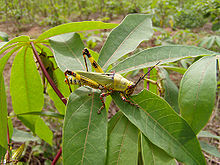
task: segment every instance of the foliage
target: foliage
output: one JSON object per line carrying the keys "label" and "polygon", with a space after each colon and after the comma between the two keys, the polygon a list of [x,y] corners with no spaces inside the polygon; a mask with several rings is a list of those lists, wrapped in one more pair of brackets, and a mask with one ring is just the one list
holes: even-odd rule
{"label": "foliage", "polygon": [[[216,75],[216,66],[220,54],[200,47],[178,45],[162,46],[146,49],[132,54],[128,58],[127,55],[135,50],[142,41],[150,39],[153,34],[151,16],[142,14],[133,14],[127,16],[120,25],[98,22],[76,22],[60,25],[45,32],[33,41],[27,36],[19,36],[1,45],[0,54],[7,52],[0,60],[0,75],[2,75],[5,64],[13,53],[17,53],[13,62],[10,84],[10,88],[14,112],[24,125],[40,138],[52,145],[53,133],[41,117],[44,116],[61,118],[64,114],[63,134],[62,143],[64,164],[90,163],[95,164],[147,164],[154,158],[155,164],[175,164],[175,160],[188,164],[206,164],[204,156],[201,151],[200,144],[196,136],[207,123],[213,110],[215,100],[217,80]],[[157,95],[157,89],[152,91],[144,90],[128,98],[140,107],[133,106],[121,100],[119,93],[115,92],[111,95],[120,110],[109,122],[107,118],[107,108],[99,116],[97,112],[102,105],[99,97],[101,91],[87,87],[74,87],[74,91],[71,95],[67,86],[64,82],[65,77],[62,71],[69,70],[85,70],[82,52],[84,45],[77,31],[115,28],[110,33],[100,53],[92,52],[98,56],[98,62],[104,71],[115,71],[121,74],[153,66],[160,60],[160,65],[154,76],[162,76],[163,90],[165,94],[161,93],[164,98]],[[63,93],[62,97],[57,93],[53,93],[56,89],[46,74],[46,69],[42,67],[43,72],[51,84],[48,88],[48,93],[61,115],[54,113],[43,113],[42,108],[44,103],[43,86],[33,56],[33,50],[40,65],[42,64],[36,52],[46,52],[47,57],[53,55],[56,61],[49,61],[60,67],[55,70],[58,91]],[[7,113],[5,89],[3,76],[0,77],[1,85],[0,91],[1,101],[1,121],[2,125],[0,147],[0,156],[4,155],[7,145]],[[169,68],[184,74],[179,88],[173,83],[165,69]],[[183,68],[172,65],[177,61],[194,57],[201,58],[191,64],[189,68]],[[80,1],[77,6],[83,6],[85,1]],[[69,97],[65,108],[65,97]],[[49,49],[48,46],[54,50]]]}
{"label": "foliage", "polygon": [[209,21],[213,23],[213,30],[217,30],[219,22],[219,15],[220,11],[219,8],[220,4],[218,0],[197,0],[193,1],[171,0],[149,0],[151,1],[137,0],[133,1],[129,0],[123,0],[119,1],[111,0],[95,0],[91,1],[87,0],[79,1],[62,0],[64,1],[55,0],[45,1],[41,0],[29,1],[31,0],[21,1],[8,0],[6,1],[0,1],[1,9],[0,16],[3,21],[12,22],[15,24],[17,29],[21,30],[23,24],[31,24],[36,23],[42,25],[48,25],[53,26],[72,21],[99,19],[105,21],[112,19],[121,15],[125,16],[126,14],[133,13],[153,13],[154,15],[152,19],[154,24],[161,27],[167,26],[174,27],[188,28],[192,28],[200,26]]}
{"label": "foliage", "polygon": [[190,29],[192,28],[201,27],[203,26],[205,22],[202,15],[200,14],[199,13],[196,9],[192,10],[193,9],[189,10],[182,10],[179,12],[178,13],[176,17],[175,16],[176,25],[177,27],[185,29],[183,28],[190,28]]}
{"label": "foliage", "polygon": [[219,51],[220,49],[220,37],[216,35],[217,36],[213,35],[209,37],[205,37],[200,43],[199,46],[204,47],[208,49]]}

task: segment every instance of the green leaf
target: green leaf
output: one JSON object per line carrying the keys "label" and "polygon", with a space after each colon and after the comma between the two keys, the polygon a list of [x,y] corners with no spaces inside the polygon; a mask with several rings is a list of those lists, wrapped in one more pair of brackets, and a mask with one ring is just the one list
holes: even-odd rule
{"label": "green leaf", "polygon": [[166,152],[159,148],[155,145],[150,142],[142,133],[141,135],[141,147],[143,163],[145,165],[176,165],[176,161],[166,153]]}
{"label": "green leaf", "polygon": [[[43,93],[43,89],[40,76],[37,70],[37,68],[33,58],[33,55],[32,50],[26,47],[23,47],[17,54],[14,60],[11,71],[10,87],[10,91],[12,100],[12,103],[14,111],[17,115],[23,113],[41,111],[43,107],[44,101]],[[37,116],[29,115],[25,116],[22,116],[18,118],[28,127],[35,133],[35,129],[34,129]]]}
{"label": "green leaf", "polygon": [[41,111],[43,112],[36,111],[38,112],[33,112],[23,113],[15,116],[29,115],[35,115],[42,116],[53,117],[57,118],[64,119],[64,115],[57,113],[49,111]]}
{"label": "green leaf", "polygon": [[107,164],[115,165],[113,164],[121,165],[125,165],[123,164],[130,165],[137,164],[138,160],[138,134],[139,130],[123,115],[121,115],[114,127],[109,136],[108,144],[107,159]]}
{"label": "green leaf", "polygon": [[210,38],[207,43],[207,47],[206,45],[207,49],[211,48],[215,40],[215,36],[214,36],[210,37]]}
{"label": "green leaf", "polygon": [[5,41],[7,42],[8,40],[8,34],[4,32],[0,32],[0,40]]}
{"label": "green leaf", "polygon": [[188,123],[192,128],[196,134],[205,126],[209,119],[213,109],[215,101],[216,89],[217,84],[216,77],[216,60],[215,56],[206,56],[208,57],[204,57],[192,64],[184,75],[182,79],[180,84],[179,97],[179,103],[180,111],[182,116]]}
{"label": "green leaf", "polygon": [[[124,114],[120,111],[118,112],[112,117],[108,123],[108,137],[110,135],[115,126],[118,122],[119,120],[123,115]],[[108,139],[109,141],[109,138]]]}
{"label": "green leaf", "polygon": [[[15,52],[15,50],[21,47],[23,45],[21,45],[17,43],[12,45],[11,45],[2,49],[1,48],[0,54],[4,53],[7,49],[9,49],[13,48],[10,52]],[[5,55],[9,53],[9,52],[7,53],[6,53],[1,59],[5,56],[7,56]]]}
{"label": "green leaf", "polygon": [[[158,83],[157,80],[158,76],[158,72],[155,68],[151,70],[149,74],[150,77],[146,76],[147,80],[146,78],[146,81],[144,81],[144,89],[150,90],[152,92],[156,94],[159,94],[159,89],[156,83]],[[151,68],[147,68],[143,69],[144,74],[146,74],[149,70]],[[137,70],[139,74],[139,72],[137,69],[136,72]]]}
{"label": "green leaf", "polygon": [[216,36],[216,40],[215,40],[217,45],[218,45],[219,48],[220,46],[220,37],[218,36]]}
{"label": "green leaf", "polygon": [[13,46],[10,44],[17,44],[15,43],[22,45],[28,42],[29,40],[30,42],[30,37],[28,36],[21,36],[14,38],[5,44],[3,45],[5,46],[1,47],[1,50],[4,48],[8,49],[10,47],[6,48],[6,46],[10,45]]}
{"label": "green leaf", "polygon": [[213,134],[207,131],[203,131],[199,132],[200,133],[196,136],[199,137],[203,137],[210,138],[214,138],[218,140],[220,140],[220,136],[213,135]]}
{"label": "green leaf", "polygon": [[199,45],[197,46],[202,47],[210,40],[210,37],[205,37],[199,44]]}
{"label": "green leaf", "polygon": [[[85,88],[81,87],[73,92],[70,96],[68,101],[64,123],[63,134],[63,164],[99,164],[101,165],[105,163],[106,152],[107,138],[107,115],[105,109],[103,109],[100,115],[96,113],[100,108],[102,104],[99,97],[100,94],[96,92],[96,90],[89,88]],[[88,96],[89,93],[92,96]]]}
{"label": "green leaf", "polygon": [[112,99],[110,95],[106,97],[105,102],[105,106],[107,113],[110,107],[110,103],[111,105]]}
{"label": "green leaf", "polygon": [[118,73],[125,73],[131,71],[148,67],[155,65],[158,61],[161,61],[160,64],[176,61],[183,58],[187,58],[194,57],[202,55],[209,55],[216,54],[215,52],[207,50],[203,48],[191,46],[186,46],[177,45],[173,46],[164,46],[156,47],[144,50],[120,62],[111,69],[112,71],[116,71]]}
{"label": "green leaf", "polygon": [[35,133],[42,139],[52,146],[53,133],[52,132],[49,128],[39,116],[35,124]]}
{"label": "green leaf", "polygon": [[202,148],[202,150],[216,157],[220,158],[220,153],[217,148],[203,141],[200,141],[200,144]]}
{"label": "green leaf", "polygon": [[173,81],[169,78],[169,74],[168,73],[165,69],[161,68],[160,67],[160,71],[159,73],[162,79],[163,84],[165,91],[164,99],[168,102],[173,109],[179,114],[180,109],[179,111],[178,98],[178,93],[179,91],[177,87]]}
{"label": "green leaf", "polygon": [[8,148],[7,137],[7,104],[5,88],[3,75],[4,74],[0,73],[0,106],[1,104],[0,109],[0,136],[1,134],[0,139],[0,146],[5,148],[6,149]]}
{"label": "green leaf", "polygon": [[84,21],[82,22],[74,22],[60,25],[50,29],[47,31],[43,33],[37,38],[36,42],[38,42],[51,37],[62,34],[67,33],[81,31],[93,30],[100,29],[111,29],[117,26],[117,24],[111,23],[105,23],[98,21]]}
{"label": "green leaf", "polygon": [[1,163],[3,159],[4,161],[4,157],[6,153],[6,149],[4,148],[0,145],[0,161]]}
{"label": "green leaf", "polygon": [[118,93],[114,93],[112,96],[114,100],[124,114],[151,142],[164,150],[171,156],[175,158],[179,161],[188,164],[192,165],[194,164],[199,165],[206,164],[198,141],[193,131],[184,119],[183,119],[175,112],[171,108],[168,103],[158,96],[148,91],[144,90],[137,95],[131,97],[131,101],[139,105],[141,107],[136,109],[136,106],[133,106],[127,103],[122,101]]}
{"label": "green leaf", "polygon": [[143,40],[147,40],[152,36],[153,32],[151,19],[151,15],[141,14],[130,14],[124,19],[122,23],[111,32],[109,36],[101,50],[100,55],[98,62],[103,69],[106,70],[110,64],[111,64],[117,60],[124,55],[134,50]]}
{"label": "green leaf", "polygon": [[177,72],[181,74],[184,74],[185,73],[187,69],[180,67],[164,66],[160,66],[168,70],[171,70]]}
{"label": "green leaf", "polygon": [[4,45],[8,42],[0,42],[0,50]]}
{"label": "green leaf", "polygon": [[23,143],[29,141],[38,141],[41,140],[37,137],[35,137],[31,134],[33,133],[22,131],[23,130],[19,130],[15,128],[13,130],[12,140],[15,142],[21,142]]}
{"label": "green leaf", "polygon": [[9,134],[10,139],[11,138],[13,133],[13,124],[11,118],[8,118],[8,122]]}
{"label": "green leaf", "polygon": [[84,48],[84,45],[81,39],[79,34],[75,33],[68,33],[70,34],[65,34],[54,37],[50,39],[50,44],[54,51],[54,54],[57,64],[62,71],[65,71],[66,69],[73,70],[86,70],[85,67],[83,56],[82,52]]}

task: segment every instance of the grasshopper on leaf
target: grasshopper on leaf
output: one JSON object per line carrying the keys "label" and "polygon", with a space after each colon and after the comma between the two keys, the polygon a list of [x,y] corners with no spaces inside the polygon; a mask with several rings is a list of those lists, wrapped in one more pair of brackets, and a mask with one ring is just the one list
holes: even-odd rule
{"label": "grasshopper on leaf", "polygon": [[[128,97],[132,94],[134,90],[137,85],[155,66],[159,64],[159,62],[154,66],[150,68],[148,72],[141,77],[139,79],[136,83],[133,82],[128,80],[119,74],[115,73],[104,73],[102,69],[99,65],[94,59],[91,55],[89,51],[85,48],[83,51],[83,55],[87,71],[74,71],[66,70],[64,73],[66,78],[65,81],[68,85],[71,93],[72,91],[70,85],[71,84],[73,84],[83,86],[88,86],[95,89],[99,89],[103,92],[99,95],[102,103],[102,107],[98,110],[98,114],[100,114],[102,109],[104,109],[105,105],[104,100],[103,98],[109,95],[114,92],[119,92],[122,100],[132,105],[136,105],[137,107],[139,106],[126,99]],[[88,72],[88,68],[86,60],[86,55],[94,68],[96,72]],[[74,77],[75,78],[69,78],[68,75],[70,75]]]}

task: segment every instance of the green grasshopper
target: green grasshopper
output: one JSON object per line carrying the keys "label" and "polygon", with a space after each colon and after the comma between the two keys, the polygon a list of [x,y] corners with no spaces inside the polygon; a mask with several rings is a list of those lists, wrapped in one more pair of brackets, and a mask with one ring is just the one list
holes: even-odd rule
{"label": "green grasshopper", "polygon": [[[53,62],[49,59],[51,58],[55,58],[52,56],[48,56],[42,49],[41,52],[39,54],[40,57],[42,62],[43,62],[45,68],[48,73],[53,81],[54,81],[54,82],[57,86],[57,82],[56,77],[54,73],[54,71],[58,68],[55,68]],[[46,79],[44,74],[42,74],[42,78],[44,89],[44,93],[46,93],[47,83],[49,82],[46,82]],[[39,67],[38,68],[39,70]]]}
{"label": "green grasshopper", "polygon": [[[24,150],[25,144],[22,144],[21,146],[14,151],[10,159],[9,154],[6,153],[3,163],[4,164],[8,164],[12,162],[13,164],[17,164],[19,160],[20,159],[22,154]],[[11,150],[12,150],[11,146],[10,149]]]}
{"label": "green grasshopper", "polygon": [[[71,84],[82,86],[88,86],[95,89],[99,89],[103,92],[100,95],[100,99],[102,103],[102,107],[98,110],[98,114],[100,114],[102,109],[105,107],[104,98],[105,97],[113,93],[114,92],[119,92],[122,100],[132,105],[136,105],[137,107],[139,106],[126,99],[128,97],[133,93],[135,88],[140,81],[157,65],[159,64],[159,62],[154,66],[150,68],[148,72],[141,77],[139,79],[136,83],[133,82],[128,80],[119,74],[115,73],[104,73],[102,69],[99,65],[94,59],[91,55],[89,51],[85,48],[83,51],[83,55],[87,71],[74,71],[66,70],[64,73],[66,78],[65,81],[68,85],[71,93],[72,91],[70,85]],[[86,55],[90,61],[96,72],[88,72],[88,68],[86,60]],[[74,77],[74,78],[70,77],[69,79],[68,75],[70,75]]]}

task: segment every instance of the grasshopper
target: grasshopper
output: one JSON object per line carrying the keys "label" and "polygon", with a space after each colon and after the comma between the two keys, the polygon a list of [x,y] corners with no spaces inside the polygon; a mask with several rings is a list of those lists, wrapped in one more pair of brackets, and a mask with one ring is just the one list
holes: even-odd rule
{"label": "grasshopper", "polygon": [[[12,162],[13,164],[17,164],[19,160],[20,159],[22,154],[24,150],[25,144],[22,144],[21,146],[14,151],[11,157],[12,158],[10,158],[8,153],[7,152],[3,161],[3,164],[8,164]],[[10,150],[12,150],[12,147],[10,147]]]}
{"label": "grasshopper", "polygon": [[[99,65],[94,59],[91,55],[89,51],[85,48],[83,51],[83,56],[85,63],[86,69],[87,71],[74,71],[66,70],[64,73],[66,78],[65,81],[68,85],[71,93],[72,91],[70,85],[71,84],[82,86],[88,86],[95,89],[99,89],[103,92],[100,95],[100,99],[102,103],[102,107],[98,110],[98,114],[100,114],[102,109],[104,109],[105,105],[104,101],[104,97],[108,96],[114,92],[119,92],[122,100],[132,105],[136,105],[137,107],[139,106],[135,104],[128,100],[127,99],[134,91],[134,90],[137,85],[155,66],[159,64],[159,62],[154,66],[150,68],[148,72],[139,78],[139,80],[135,83],[131,81],[128,80],[119,74],[115,73],[104,73],[102,69]],[[86,56],[87,56],[92,66],[96,72],[88,72],[88,67],[87,64],[86,60]],[[69,78],[68,75],[74,76]]]}
{"label": "grasshopper", "polygon": [[[55,58],[52,56],[48,56],[42,49],[41,52],[39,54],[40,57],[42,62],[43,62],[45,68],[49,75],[56,85],[57,85],[57,82],[56,77],[54,73],[54,72],[57,68],[56,69],[53,63],[50,59],[51,58]],[[44,89],[44,93],[46,93],[47,83],[49,82],[46,82],[46,79],[44,74],[42,74],[42,78]],[[39,70],[40,65],[37,69]]]}

